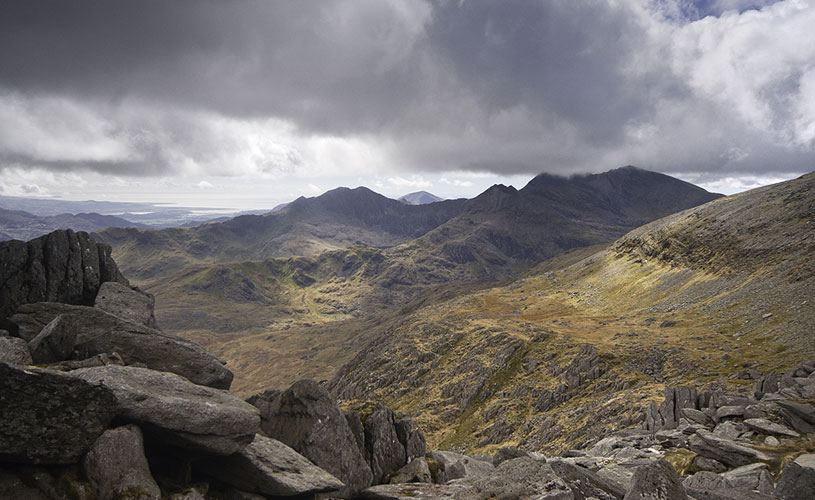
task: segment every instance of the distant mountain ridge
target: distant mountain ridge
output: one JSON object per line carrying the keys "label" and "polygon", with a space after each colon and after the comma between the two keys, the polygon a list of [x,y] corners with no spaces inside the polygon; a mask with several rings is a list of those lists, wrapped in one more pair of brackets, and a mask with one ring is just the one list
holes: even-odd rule
{"label": "distant mountain ridge", "polygon": [[173,228],[158,230],[115,229],[99,232],[99,239],[121,249],[127,249],[132,259],[122,259],[140,263],[141,268],[129,270],[135,276],[148,277],[157,272],[166,272],[170,269],[179,269],[190,263],[211,262],[227,262],[296,256],[309,256],[357,245],[376,247],[391,247],[420,236],[458,214],[466,200],[450,200],[430,205],[408,205],[383,196],[363,187],[353,189],[338,188],[312,198],[300,197],[278,210],[261,215],[244,215],[219,223],[210,223],[190,228]]}
{"label": "distant mountain ridge", "polygon": [[0,241],[14,239],[24,241],[30,240],[58,229],[70,229],[89,232],[98,231],[110,227],[132,227],[147,228],[144,224],[135,223],[120,217],[95,213],[62,214],[50,216],[37,216],[24,211],[16,210],[7,210],[0,207]]}
{"label": "distant mountain ridge", "polygon": [[410,193],[399,198],[397,200],[407,204],[414,205],[419,205],[433,203],[437,202],[444,201],[444,199],[426,191],[420,191],[416,192]]}

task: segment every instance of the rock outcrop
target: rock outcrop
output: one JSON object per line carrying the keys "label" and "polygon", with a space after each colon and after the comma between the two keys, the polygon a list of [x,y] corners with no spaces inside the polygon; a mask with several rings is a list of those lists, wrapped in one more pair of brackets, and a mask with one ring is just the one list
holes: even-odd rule
{"label": "rock outcrop", "polygon": [[11,318],[19,327],[19,335],[30,338],[29,345],[36,362],[44,363],[68,360],[79,360],[105,353],[118,353],[126,364],[145,366],[151,369],[176,373],[195,383],[222,389],[229,389],[233,376],[221,361],[195,342],[164,333],[160,331],[113,315],[94,307],[80,306],[45,302],[22,305]]}
{"label": "rock outcrop", "polygon": [[18,367],[0,363],[0,462],[60,464],[77,463],[106,428],[115,415],[116,398],[110,390],[60,373],[42,369]]}
{"label": "rock outcrop", "polygon": [[260,423],[260,418],[256,409],[232,394],[192,383],[179,375],[139,367],[107,365],[109,366],[78,369],[70,372],[73,377],[106,387],[117,397],[115,407],[117,416],[127,421],[148,426],[167,442],[179,447],[226,455],[239,451],[252,441]]}
{"label": "rock outcrop", "polygon": [[111,257],[111,249],[108,245],[97,243],[88,233],[69,230],[60,230],[27,242],[13,240],[0,243],[0,320],[7,318],[22,304],[47,301],[71,304],[92,305],[103,282],[114,282],[128,284]]}
{"label": "rock outcrop", "polygon": [[134,424],[106,430],[96,441],[82,461],[83,469],[90,482],[96,488],[98,500],[112,500],[135,495],[140,499],[149,500],[159,499],[161,495],[160,489],[151,474],[147,460],[144,454],[144,444],[141,430]]}
{"label": "rock outcrop", "polygon": [[285,391],[270,390],[250,398],[249,402],[258,408],[262,417],[261,428],[265,435],[283,442],[342,481],[346,486],[339,492],[340,496],[346,497],[371,485],[373,477],[371,470],[348,422],[336,402],[325,389],[312,380],[303,380],[295,383]]}

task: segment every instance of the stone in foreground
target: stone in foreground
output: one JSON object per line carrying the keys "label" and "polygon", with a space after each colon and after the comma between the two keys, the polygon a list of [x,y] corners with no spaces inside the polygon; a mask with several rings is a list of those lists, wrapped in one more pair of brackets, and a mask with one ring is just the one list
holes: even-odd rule
{"label": "stone in foreground", "polygon": [[76,463],[108,426],[115,413],[116,399],[111,391],[103,387],[56,372],[34,368],[24,369],[0,363],[0,462],[60,464]]}
{"label": "stone in foreground", "polygon": [[640,467],[635,471],[631,488],[625,495],[624,500],[684,500],[688,498],[679,476],[673,466],[665,460],[659,460]]}
{"label": "stone in foreground", "polygon": [[110,500],[135,496],[141,500],[159,500],[161,492],[152,476],[144,452],[143,436],[140,429],[134,425],[127,425],[105,431],[97,440],[83,460],[83,470],[93,485],[100,500]]}
{"label": "stone in foreground", "polygon": [[158,329],[154,314],[155,300],[153,296],[120,283],[114,282],[104,282],[100,287],[94,302],[94,307],[120,318],[155,329]]}
{"label": "stone in foreground", "polygon": [[344,486],[342,482],[281,442],[258,434],[253,441],[244,449],[230,456],[213,458],[196,465],[198,470],[241,490],[266,495],[289,496],[306,495],[339,490]]}
{"label": "stone in foreground", "polygon": [[115,406],[118,416],[130,422],[149,424],[151,430],[161,435],[168,444],[219,454],[232,454],[250,443],[259,427],[260,419],[256,409],[230,393],[194,384],[179,375],[137,367],[109,365],[100,367],[78,369],[70,372],[71,376],[96,384],[102,384],[115,394],[118,402]]}

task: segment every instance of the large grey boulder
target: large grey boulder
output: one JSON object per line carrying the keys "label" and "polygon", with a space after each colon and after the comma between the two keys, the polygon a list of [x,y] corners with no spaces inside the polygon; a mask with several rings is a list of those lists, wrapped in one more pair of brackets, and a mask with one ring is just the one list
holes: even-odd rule
{"label": "large grey boulder", "polygon": [[625,496],[627,489],[615,482],[599,475],[589,469],[558,460],[551,460],[548,462],[559,477],[566,482],[571,489],[576,498],[595,498],[605,500],[621,499]]}
{"label": "large grey boulder", "polygon": [[260,419],[256,408],[227,392],[195,384],[180,376],[138,367],[109,365],[100,367],[78,369],[69,373],[73,377],[106,387],[115,394],[117,402],[113,407],[120,418],[130,422],[149,425],[149,431],[158,434],[167,444],[217,454],[231,454],[241,449],[251,442],[255,434],[259,429]]}
{"label": "large grey boulder", "polygon": [[23,339],[15,337],[0,337],[0,362],[4,362],[9,364],[22,365],[28,365],[33,363],[32,357],[28,347],[28,343]]}
{"label": "large grey boulder", "polygon": [[414,459],[406,465],[397,471],[391,476],[389,481],[391,484],[406,483],[433,483],[427,460],[423,457],[419,457]]}
{"label": "large grey boulder", "polygon": [[300,380],[284,391],[270,390],[252,397],[248,401],[259,409],[261,417],[261,430],[267,436],[281,441],[342,481],[346,486],[337,494],[346,497],[371,485],[373,476],[369,466],[345,416],[329,393],[313,380]]}
{"label": "large grey boulder", "polygon": [[763,418],[752,418],[750,419],[745,419],[744,424],[753,429],[764,434],[771,434],[792,437],[800,437],[799,433],[794,431],[783,425],[775,423]]}
{"label": "large grey boulder", "polygon": [[783,500],[800,500],[812,498],[813,492],[815,492],[815,469],[802,466],[795,462],[790,462],[784,467],[781,477],[776,487],[776,494]]}
{"label": "large grey boulder", "polygon": [[79,323],[73,316],[60,314],[44,327],[28,344],[33,361],[38,364],[48,364],[71,359],[80,329]]}
{"label": "large grey boulder", "polygon": [[575,496],[569,486],[553,469],[551,464],[536,460],[530,457],[520,457],[502,462],[491,475],[481,478],[470,480],[465,480],[468,487],[465,494],[462,498],[477,498],[481,499],[498,498],[530,498],[552,500],[573,500]]}
{"label": "large grey boulder", "polygon": [[781,415],[787,423],[796,430],[803,433],[815,433],[815,407],[809,404],[793,402],[793,401],[780,400],[775,402],[781,409]]}
{"label": "large grey boulder", "polygon": [[128,284],[110,255],[110,246],[98,243],[87,233],[68,230],[59,230],[27,242],[13,241],[0,242],[0,320],[7,318],[22,304],[46,301],[85,305],[92,305],[101,284],[110,281]]}
{"label": "large grey boulder", "polygon": [[154,314],[155,300],[153,296],[142,291],[118,282],[106,282],[101,285],[94,302],[94,307],[131,322],[143,325],[154,329],[158,329]]}
{"label": "large grey boulder", "polygon": [[37,303],[22,305],[11,319],[20,326],[20,337],[32,336],[30,345],[44,362],[63,361],[54,357],[78,360],[105,353],[118,353],[126,364],[143,365],[151,369],[179,374],[197,384],[223,389],[229,389],[233,375],[218,358],[209,353],[197,343],[119,318],[96,308],[55,303]]}
{"label": "large grey boulder", "polygon": [[658,460],[642,466],[635,471],[631,488],[625,495],[624,500],[687,500],[687,495],[678,474],[670,463],[664,460]]}
{"label": "large grey boulder", "polygon": [[435,450],[428,453],[427,457],[433,461],[431,471],[434,481],[438,483],[445,483],[454,479],[483,477],[491,474],[494,470],[492,463],[477,459],[461,454],[455,452]]}
{"label": "large grey boulder", "polygon": [[399,440],[396,430],[396,419],[394,414],[390,409],[380,408],[367,417],[363,422],[365,434],[365,443],[374,482],[380,484],[388,481],[389,476],[407,463],[407,453],[404,445]]}
{"label": "large grey boulder", "polygon": [[63,464],[76,463],[106,428],[115,415],[116,399],[111,391],[94,383],[76,379],[58,372],[34,368],[23,368],[0,363],[0,462]]}
{"label": "large grey boulder", "polygon": [[281,442],[258,434],[250,444],[238,452],[228,456],[208,458],[196,464],[197,470],[244,491],[269,495],[286,496],[309,495],[338,490],[343,487],[343,483],[327,472],[317,467],[307,459]]}
{"label": "large grey boulder", "polygon": [[771,460],[770,457],[764,453],[746,444],[738,443],[732,440],[717,436],[708,431],[700,429],[692,436],[688,440],[688,445],[689,449],[705,457],[714,459],[730,467],[736,467],[759,461]]}
{"label": "large grey boulder", "polygon": [[84,458],[82,463],[86,476],[94,487],[98,500],[114,500],[133,497],[143,500],[158,500],[162,494],[151,474],[147,460],[144,454],[144,443],[141,431],[136,425],[127,425],[105,431],[96,441]]}

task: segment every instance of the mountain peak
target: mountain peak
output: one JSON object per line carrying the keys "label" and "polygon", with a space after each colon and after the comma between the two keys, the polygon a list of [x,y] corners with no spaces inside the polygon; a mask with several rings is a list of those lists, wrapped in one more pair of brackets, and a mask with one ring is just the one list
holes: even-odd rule
{"label": "mountain peak", "polygon": [[405,195],[397,199],[401,202],[410,205],[420,205],[444,201],[444,199],[426,191],[417,191]]}

